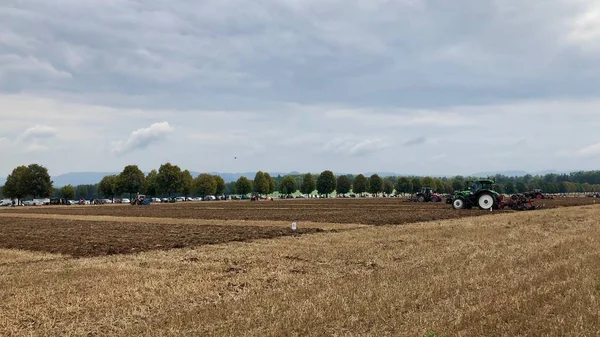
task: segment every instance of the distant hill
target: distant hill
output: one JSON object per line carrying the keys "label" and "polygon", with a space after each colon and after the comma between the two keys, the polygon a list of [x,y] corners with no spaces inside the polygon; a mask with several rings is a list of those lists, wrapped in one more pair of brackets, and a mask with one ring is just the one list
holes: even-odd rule
{"label": "distant hill", "polygon": [[546,170],[544,171],[535,172],[517,171],[509,171],[487,172],[480,172],[472,174],[471,176],[476,177],[481,177],[494,176],[499,174],[510,177],[521,177],[529,174],[533,176],[551,174],[567,174],[571,172],[562,172],[554,170]]}
{"label": "distant hill", "polygon": [[60,175],[54,176],[52,178],[55,187],[61,187],[69,184],[74,186],[79,185],[89,185],[99,183],[104,177],[109,175],[118,174],[117,172],[73,172]]}

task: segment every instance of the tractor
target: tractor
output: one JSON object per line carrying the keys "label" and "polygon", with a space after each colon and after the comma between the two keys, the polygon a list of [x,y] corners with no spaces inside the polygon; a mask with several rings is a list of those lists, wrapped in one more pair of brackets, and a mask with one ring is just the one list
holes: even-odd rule
{"label": "tractor", "polygon": [[500,209],[510,209],[519,211],[540,209],[534,205],[534,201],[542,198],[541,191],[536,191],[529,193],[514,194],[510,196],[501,195],[494,190],[494,181],[490,179],[483,179],[472,182],[471,190],[456,191],[450,201],[454,209],[469,209],[475,206],[483,210]]}
{"label": "tractor", "polygon": [[131,201],[131,205],[141,205],[139,206],[146,205],[151,205],[149,204],[153,201],[152,200],[151,198],[146,198],[146,196],[144,195],[137,195],[137,197]]}
{"label": "tractor", "polygon": [[409,201],[420,202],[441,202],[442,198],[439,194],[435,193],[431,187],[422,187],[420,191],[416,193],[409,198]]}
{"label": "tractor", "polygon": [[479,207],[481,209],[488,210],[492,208],[498,208],[499,206],[500,194],[493,189],[494,181],[490,179],[475,180],[472,183],[471,189],[462,191],[455,191],[451,201],[453,209],[469,209],[475,206]]}

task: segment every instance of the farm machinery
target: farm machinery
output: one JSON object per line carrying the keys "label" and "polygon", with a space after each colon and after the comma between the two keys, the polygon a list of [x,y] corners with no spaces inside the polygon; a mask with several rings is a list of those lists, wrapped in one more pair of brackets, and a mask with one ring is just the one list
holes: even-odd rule
{"label": "farm machinery", "polygon": [[438,194],[434,192],[434,190],[430,187],[422,187],[420,191],[412,195],[408,200],[408,201],[417,202],[440,202],[442,201],[442,197]]}
{"label": "farm machinery", "polygon": [[151,198],[148,198],[144,195],[138,195],[136,198],[131,201],[131,204],[134,205],[140,205],[138,206],[147,205],[151,205],[149,204],[153,201],[152,200]]}
{"label": "farm machinery", "polygon": [[494,190],[495,180],[487,179],[473,181],[470,189],[461,191],[455,191],[454,195],[448,201],[454,209],[469,209],[475,207],[485,210],[498,209],[529,210],[533,210],[539,208],[532,203],[543,198],[543,194],[538,191],[514,194],[510,196],[503,195]]}

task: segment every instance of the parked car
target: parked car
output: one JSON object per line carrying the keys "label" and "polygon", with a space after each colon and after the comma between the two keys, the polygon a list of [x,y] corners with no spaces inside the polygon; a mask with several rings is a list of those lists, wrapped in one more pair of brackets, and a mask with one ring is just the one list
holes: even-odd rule
{"label": "parked car", "polygon": [[214,196],[205,196],[203,200],[206,201],[215,201],[216,199],[216,197]]}
{"label": "parked car", "polygon": [[122,198],[124,199],[121,199],[121,203],[129,203],[127,204],[131,203],[130,199],[126,198]]}
{"label": "parked car", "polygon": [[53,198],[52,200],[51,198],[49,204],[52,205],[71,205],[71,203],[67,200],[63,198]]}

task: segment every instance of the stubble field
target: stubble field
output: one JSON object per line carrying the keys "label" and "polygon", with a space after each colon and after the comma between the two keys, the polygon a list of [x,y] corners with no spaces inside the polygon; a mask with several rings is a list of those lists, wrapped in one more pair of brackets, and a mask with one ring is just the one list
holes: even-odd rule
{"label": "stubble field", "polygon": [[[0,210],[0,335],[15,336],[79,335],[159,336],[236,335],[261,336],[317,335],[498,336],[595,336],[600,334],[600,275],[600,209],[591,198],[545,200],[546,210],[514,212],[453,211],[450,205],[405,203],[397,199],[322,200],[285,200],[269,202],[217,202],[153,205],[146,207],[121,205],[13,208]],[[298,231],[291,232],[290,221],[298,221]]]}

